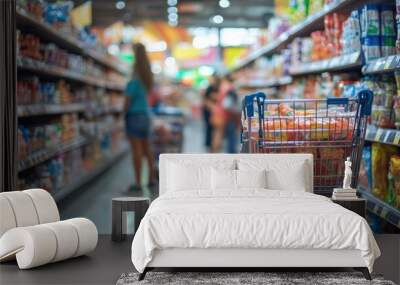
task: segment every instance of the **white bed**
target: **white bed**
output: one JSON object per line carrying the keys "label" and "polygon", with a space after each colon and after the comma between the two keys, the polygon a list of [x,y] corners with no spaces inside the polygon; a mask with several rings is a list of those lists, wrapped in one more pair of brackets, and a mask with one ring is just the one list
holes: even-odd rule
{"label": "white bed", "polygon": [[[381,254],[368,225],[362,217],[332,202],[328,198],[313,194],[312,176],[313,160],[311,154],[206,154],[162,154],[160,158],[160,197],[154,201],[143,219],[135,235],[132,246],[132,261],[137,270],[142,273],[139,279],[143,279],[147,270],[157,267],[315,267],[353,267],[362,270],[366,278],[370,278],[374,260]],[[257,186],[265,175],[267,185],[262,188]],[[231,175],[235,175],[234,186],[228,184]],[[214,169],[211,175],[206,171],[210,166]],[[192,169],[197,169],[196,173],[191,176]]]}

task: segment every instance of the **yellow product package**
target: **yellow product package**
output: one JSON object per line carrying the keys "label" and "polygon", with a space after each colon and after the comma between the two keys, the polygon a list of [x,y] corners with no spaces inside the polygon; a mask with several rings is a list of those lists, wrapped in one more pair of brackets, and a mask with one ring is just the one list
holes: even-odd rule
{"label": "yellow product package", "polygon": [[373,179],[372,188],[372,193],[380,199],[384,200],[387,194],[388,185],[388,181],[387,176],[388,178],[389,165],[390,157],[398,153],[397,147],[383,144],[379,143],[372,143],[372,153],[371,157],[372,165],[372,175]]}

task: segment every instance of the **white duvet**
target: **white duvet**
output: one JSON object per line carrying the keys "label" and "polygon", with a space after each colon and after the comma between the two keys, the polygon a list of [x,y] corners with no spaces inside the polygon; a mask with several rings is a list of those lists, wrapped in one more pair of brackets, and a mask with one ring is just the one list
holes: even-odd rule
{"label": "white duvet", "polygon": [[154,201],[141,222],[132,244],[132,261],[136,269],[141,273],[152,258],[155,249],[176,248],[251,248],[330,249],[359,249],[367,267],[372,271],[374,260],[380,256],[380,251],[366,221],[358,215],[332,202],[326,197],[304,192],[263,190],[252,189],[247,191],[242,190],[228,193],[220,193],[218,197],[204,194],[200,195],[195,191],[174,192],[165,194]]}

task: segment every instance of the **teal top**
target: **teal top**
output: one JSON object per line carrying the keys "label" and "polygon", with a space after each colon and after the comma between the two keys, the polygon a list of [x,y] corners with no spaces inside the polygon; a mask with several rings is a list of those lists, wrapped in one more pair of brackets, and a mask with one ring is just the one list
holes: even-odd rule
{"label": "teal top", "polygon": [[130,104],[127,112],[128,114],[147,113],[149,108],[148,106],[147,97],[147,91],[145,87],[143,85],[140,80],[136,79],[131,79],[127,84],[125,90],[125,95],[129,97],[130,99]]}

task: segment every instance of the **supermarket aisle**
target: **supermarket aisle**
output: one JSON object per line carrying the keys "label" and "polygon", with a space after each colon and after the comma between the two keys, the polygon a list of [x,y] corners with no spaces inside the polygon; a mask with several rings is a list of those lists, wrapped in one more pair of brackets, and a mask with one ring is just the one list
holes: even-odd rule
{"label": "supermarket aisle", "polygon": [[[131,155],[126,155],[112,167],[90,183],[86,185],[81,189],[76,191],[72,196],[66,198],[59,206],[62,218],[65,219],[76,217],[86,217],[92,220],[96,225],[100,234],[111,234],[111,200],[113,197],[126,196],[145,196],[153,199],[158,196],[158,190],[145,188],[143,191],[127,191],[128,187],[133,184],[133,170],[131,162]],[[187,153],[198,153],[206,151],[203,144],[204,139],[202,121],[200,120],[189,120],[185,126],[183,151]],[[147,177],[147,169],[143,173],[143,178]],[[128,216],[128,219],[133,217]]]}

